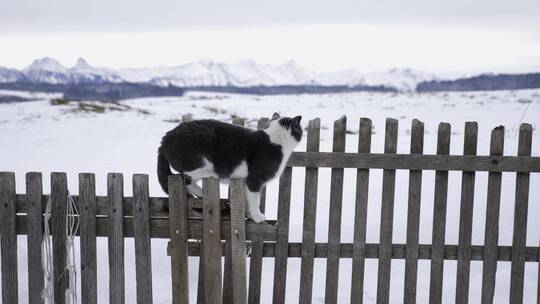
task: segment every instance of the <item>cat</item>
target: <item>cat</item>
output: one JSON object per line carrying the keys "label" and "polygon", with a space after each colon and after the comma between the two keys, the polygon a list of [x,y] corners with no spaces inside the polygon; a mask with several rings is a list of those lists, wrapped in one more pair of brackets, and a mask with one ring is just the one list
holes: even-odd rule
{"label": "cat", "polygon": [[266,220],[265,216],[260,212],[259,205],[261,188],[271,180],[281,175],[291,154],[302,138],[301,116],[291,117],[282,117],[275,112],[266,129],[256,131],[251,129],[214,120],[196,120],[182,123],[165,134],[158,150],[157,172],[159,181],[163,190],[168,194],[168,176],[172,174],[171,167],[185,176],[188,192],[192,195],[202,198],[202,190],[197,184],[198,180],[208,177],[214,177],[226,181],[234,177],[244,178],[245,183],[246,215],[255,222],[259,223]]}

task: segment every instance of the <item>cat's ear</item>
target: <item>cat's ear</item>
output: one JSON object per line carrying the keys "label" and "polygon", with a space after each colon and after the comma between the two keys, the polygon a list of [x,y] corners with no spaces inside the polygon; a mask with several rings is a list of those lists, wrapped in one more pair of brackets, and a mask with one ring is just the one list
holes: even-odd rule
{"label": "cat's ear", "polygon": [[298,116],[294,117],[291,121],[291,124],[299,125],[302,118],[302,116]]}
{"label": "cat's ear", "polygon": [[279,119],[281,117],[276,111],[272,116],[272,118],[270,119],[274,120]]}

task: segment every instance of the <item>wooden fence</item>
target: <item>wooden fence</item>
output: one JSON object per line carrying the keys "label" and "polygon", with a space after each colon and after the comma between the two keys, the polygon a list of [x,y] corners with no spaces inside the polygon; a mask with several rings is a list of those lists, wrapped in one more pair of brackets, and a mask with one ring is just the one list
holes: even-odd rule
{"label": "wooden fence", "polygon": [[[277,221],[256,224],[244,219],[244,193],[241,179],[232,179],[228,200],[219,198],[219,182],[214,179],[204,179],[203,184],[204,199],[188,198],[182,178],[174,175],[169,178],[170,197],[149,197],[148,175],[139,174],[133,175],[133,197],[123,196],[123,175],[116,173],[107,174],[107,196],[96,196],[94,174],[84,173],[79,174],[79,195],[71,195],[79,211],[80,226],[82,303],[97,303],[96,250],[96,237],[107,237],[109,254],[110,303],[125,303],[124,270],[124,238],[135,237],[137,303],[152,303],[151,238],[170,239],[168,252],[171,257],[173,303],[189,303],[188,272],[188,256],[200,256],[197,303],[260,303],[263,258],[274,258],[273,303],[284,303],[287,278],[287,262],[289,258],[301,258],[299,303],[312,303],[314,259],[326,259],[325,303],[337,303],[340,259],[352,259],[352,275],[350,292],[350,303],[363,303],[365,259],[378,259],[377,303],[389,303],[391,259],[405,259],[404,303],[416,303],[418,259],[431,260],[429,303],[442,303],[444,260],[457,260],[456,303],[468,303],[471,261],[483,261],[481,303],[493,303],[498,261],[511,261],[510,303],[523,303],[525,262],[540,262],[540,246],[526,246],[530,174],[540,172],[540,157],[531,157],[532,126],[528,124],[520,125],[518,156],[503,156],[504,128],[499,126],[491,132],[490,156],[477,156],[477,123],[467,123],[465,129],[464,156],[449,155],[451,131],[448,123],[438,125],[437,155],[423,155],[424,125],[418,120],[412,121],[410,154],[397,154],[398,122],[392,118],[386,121],[384,154],[371,153],[372,124],[369,119],[360,119],[358,153],[345,153],[346,121],[344,117],[334,123],[332,153],[319,152],[320,122],[318,118],[309,122],[307,134],[307,151],[293,154],[279,181]],[[0,214],[2,289],[2,303],[18,303],[17,235],[27,235],[29,303],[41,303],[41,292],[44,283],[41,264],[44,204],[50,199],[52,203],[52,219],[55,303],[64,303],[63,295],[68,285],[64,258],[66,253],[65,220],[68,193],[66,173],[51,173],[51,194],[42,194],[42,177],[40,173],[27,173],[26,178],[26,194],[15,194],[15,173],[3,172],[0,176]],[[513,239],[512,246],[500,246],[498,242],[501,193],[501,178],[503,171],[516,173]],[[306,167],[302,243],[289,242],[289,227],[292,174],[292,167]],[[366,243],[366,231],[370,169],[383,169],[380,240],[378,244]],[[396,170],[409,170],[409,185],[406,244],[392,244]],[[450,245],[445,242],[448,178],[448,171],[462,171],[462,180],[458,245]],[[435,184],[432,244],[419,244],[419,230],[422,176],[423,170],[435,170]],[[328,243],[315,243],[318,170],[323,167],[331,168]],[[485,221],[485,240],[483,245],[471,245],[475,179],[477,171],[489,172]],[[341,243],[342,199],[345,167],[356,169],[356,198],[354,214],[354,243]],[[246,269],[246,251],[251,259]],[[265,194],[261,206],[265,210]],[[432,198],[422,198],[426,204]],[[540,302],[540,287],[537,298]]]}

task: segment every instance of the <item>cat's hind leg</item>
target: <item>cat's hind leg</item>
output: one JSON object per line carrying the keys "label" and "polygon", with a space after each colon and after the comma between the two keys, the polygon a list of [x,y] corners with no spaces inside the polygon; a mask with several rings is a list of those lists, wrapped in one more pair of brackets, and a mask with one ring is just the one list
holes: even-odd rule
{"label": "cat's hind leg", "polygon": [[265,215],[260,212],[259,203],[260,205],[260,198],[261,194],[260,191],[251,191],[246,183],[245,187],[246,207],[246,213],[247,217],[252,219],[254,222],[259,223],[266,221]]}

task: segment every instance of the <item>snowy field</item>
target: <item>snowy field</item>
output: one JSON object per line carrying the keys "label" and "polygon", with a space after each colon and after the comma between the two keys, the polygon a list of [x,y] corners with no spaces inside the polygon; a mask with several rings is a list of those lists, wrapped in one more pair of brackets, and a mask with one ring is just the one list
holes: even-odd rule
{"label": "snowy field", "polygon": [[[104,104],[91,108],[85,104],[50,105],[49,98],[58,97],[41,94],[34,96],[40,101],[6,104],[0,104],[0,171],[16,171],[17,193],[25,193],[25,172],[43,171],[44,193],[50,193],[50,171],[67,172],[69,191],[75,194],[78,190],[77,175],[81,172],[95,172],[98,195],[106,195],[106,172],[124,173],[125,195],[132,195],[131,176],[135,173],[150,174],[150,195],[163,196],[155,174],[156,151],[162,135],[175,126],[182,115],[190,113],[196,118],[212,118],[231,121],[233,116],[246,117],[249,127],[255,127],[257,119],[277,111],[284,115],[303,115],[303,124],[318,116],[322,119],[321,151],[331,151],[333,121],[346,113],[348,121],[347,152],[356,152],[359,117],[367,117],[373,120],[372,152],[383,152],[385,117],[399,119],[398,153],[409,153],[411,120],[416,117],[425,123],[425,154],[435,154],[438,122],[444,121],[452,124],[451,154],[462,154],[464,125],[466,121],[478,121],[479,129],[478,154],[488,155],[491,129],[501,124],[506,127],[505,155],[516,155],[519,123],[524,113],[523,122],[530,122],[536,129],[540,123],[540,90],[490,92],[419,94],[397,94],[365,93],[283,96],[256,96],[201,93],[191,93],[181,98],[152,98],[122,101],[118,104]],[[171,303],[170,260],[166,255],[166,240],[152,240],[153,294],[156,303]],[[512,245],[513,210],[515,174],[503,174],[499,244]],[[407,206],[408,172],[401,170],[397,172],[393,243],[405,243]],[[446,235],[446,244],[457,244],[458,237],[461,172],[450,172]],[[379,232],[382,170],[373,170],[370,180],[367,242],[378,242]],[[293,187],[291,210],[291,242],[301,242],[302,228],[304,169],[293,169]],[[485,220],[487,173],[477,173],[476,180],[472,244],[483,244]],[[420,235],[420,243],[431,243],[434,172],[425,171],[423,177]],[[319,181],[316,242],[327,241],[330,169],[320,169]],[[540,178],[534,173],[531,177],[527,246],[538,246],[540,238]],[[342,242],[352,242],[353,228],[355,170],[349,169],[345,171],[342,230]],[[108,301],[108,263],[106,238],[98,240],[98,286],[100,304]],[[133,239],[126,239],[126,303],[135,303],[135,268]],[[22,304],[27,302],[27,271],[26,238],[21,236],[19,240],[19,296]],[[296,303],[298,298],[300,259],[288,259],[287,303]],[[402,303],[404,260],[392,260],[391,303]],[[497,275],[496,303],[507,303],[509,294],[510,262],[500,262]],[[525,303],[535,303],[537,293],[538,263],[525,263]],[[366,263],[364,300],[369,303],[376,301],[377,260],[368,259]],[[443,294],[446,304],[455,301],[456,261],[446,261]],[[430,261],[420,260],[418,275],[418,303],[428,303]],[[325,259],[317,259],[315,263],[313,302],[324,302]],[[349,302],[351,260],[342,259],[339,280],[339,303]],[[481,262],[471,262],[470,303],[480,303],[482,268]],[[265,259],[263,274],[262,302],[270,304],[272,295],[273,259]],[[268,189],[267,218],[275,219],[277,211],[277,182],[273,182]],[[197,259],[190,260],[191,295],[194,300],[196,293]],[[540,132],[533,132],[533,155],[540,155]],[[297,151],[305,150],[305,137]],[[18,93],[26,98],[32,93]],[[3,90],[0,94],[16,95]]]}

